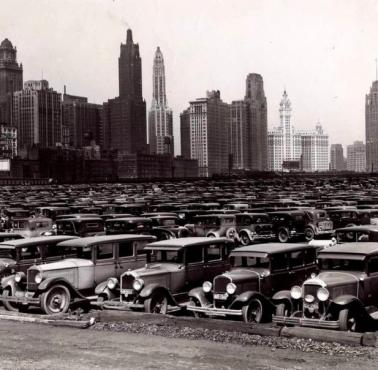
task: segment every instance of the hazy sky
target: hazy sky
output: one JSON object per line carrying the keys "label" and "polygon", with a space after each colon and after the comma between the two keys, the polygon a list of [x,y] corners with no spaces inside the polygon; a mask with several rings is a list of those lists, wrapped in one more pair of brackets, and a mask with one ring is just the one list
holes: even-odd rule
{"label": "hazy sky", "polygon": [[152,96],[152,62],[156,47],[160,45],[165,61],[168,105],[173,109],[176,145],[179,141],[179,113],[188,106],[189,100],[205,96],[207,90],[220,89],[223,101],[230,102],[244,97],[246,74],[258,73],[263,76],[268,105],[268,124],[270,128],[279,125],[278,106],[285,86],[293,107],[292,125],[299,128],[313,128],[319,119],[332,142],[346,144],[365,139],[364,116],[365,95],[376,75],[375,60],[378,55],[378,2],[374,0],[260,0],[164,0],[0,0],[0,39],[9,38],[18,50],[18,59],[24,65],[24,80],[41,78],[41,73],[54,89],[63,92],[63,86],[67,84],[68,93],[87,96],[91,102],[101,103],[118,95],[118,60],[120,43],[125,41],[127,27],[132,28],[134,41],[139,43],[143,70],[143,94],[149,109]]}

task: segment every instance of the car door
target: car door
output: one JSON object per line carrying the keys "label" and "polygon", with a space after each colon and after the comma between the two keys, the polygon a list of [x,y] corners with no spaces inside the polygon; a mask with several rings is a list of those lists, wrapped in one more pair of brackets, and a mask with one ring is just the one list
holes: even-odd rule
{"label": "car door", "polygon": [[118,250],[116,266],[116,275],[117,277],[124,273],[124,272],[142,267],[146,264],[146,252],[143,247],[149,242],[145,241],[125,240],[116,243],[116,249]]}
{"label": "car door", "polygon": [[35,245],[30,245],[28,246],[22,247],[18,250],[19,256],[19,260],[17,268],[18,271],[22,271],[26,273],[28,268],[33,265],[42,263],[41,249],[39,246]]}
{"label": "car door", "polygon": [[288,259],[288,253],[276,253],[271,256],[271,273],[268,278],[270,284],[271,290],[272,295],[277,292],[283,290],[291,289],[291,281],[289,276]]}
{"label": "car door", "polygon": [[95,246],[93,246],[95,255],[95,266],[94,273],[95,283],[98,284],[106,280],[110,277],[115,277],[117,272],[116,267],[116,263],[115,244],[112,242],[106,242],[104,243],[100,243]]}
{"label": "car door", "polygon": [[183,290],[188,291],[193,288],[201,286],[204,280],[206,280],[204,276],[204,247],[202,246],[194,245],[193,247],[189,247],[185,249],[185,255],[186,273],[185,286]]}
{"label": "car door", "polygon": [[218,275],[223,273],[226,269],[227,264],[224,257],[224,250],[225,246],[220,243],[208,244],[204,249],[205,254],[204,275],[204,279],[209,281],[213,281],[213,278]]}
{"label": "car door", "polygon": [[368,262],[368,277],[364,280],[363,284],[364,290],[364,295],[363,299],[365,299],[365,305],[372,305],[378,307],[378,256],[373,256],[375,257],[370,258]]}

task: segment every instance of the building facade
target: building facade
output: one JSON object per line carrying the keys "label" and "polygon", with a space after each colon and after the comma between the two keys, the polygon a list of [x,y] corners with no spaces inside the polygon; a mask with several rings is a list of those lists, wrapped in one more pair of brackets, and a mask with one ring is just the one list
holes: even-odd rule
{"label": "building facade", "polygon": [[22,90],[23,84],[23,69],[22,64],[17,64],[17,50],[8,39],[4,39],[0,45],[0,122],[4,122],[11,125],[12,111],[12,95],[14,91]]}
{"label": "building facade", "polygon": [[4,125],[0,125],[0,158],[7,158],[11,159],[17,156],[17,128],[15,127]]}
{"label": "building facade", "polygon": [[280,171],[284,170],[286,164],[296,162],[300,164],[300,170],[311,172],[318,171],[327,171],[329,168],[329,137],[323,130],[319,122],[314,129],[306,130],[296,130],[292,124],[291,120],[292,112],[292,106],[285,89],[279,108],[280,126],[268,131],[268,167],[270,171]]}
{"label": "building facade", "polygon": [[181,156],[186,159],[190,159],[191,157],[190,133],[190,110],[189,108],[185,110],[180,114],[180,127],[181,149]]}
{"label": "building facade", "polygon": [[244,101],[247,107],[246,115],[249,145],[248,156],[248,164],[250,170],[259,171],[263,171],[267,170],[268,153],[267,134],[267,103],[264,91],[263,80],[262,76],[258,74],[252,73],[247,76],[246,83],[246,93]]}
{"label": "building facade", "polygon": [[342,144],[332,144],[330,150],[330,170],[333,171],[345,171],[346,169],[346,161],[344,155],[343,148]]}
{"label": "building facade", "polygon": [[[200,98],[190,102],[188,110],[184,111],[181,116],[181,128],[187,129],[187,125],[189,122],[189,134],[190,150],[190,159],[194,159],[198,160],[199,174],[202,177],[207,177],[216,174],[226,173],[230,170],[229,153],[229,143],[230,109],[230,105],[222,101],[220,95],[220,91],[210,91],[205,98]],[[182,133],[181,137],[185,136]]]}
{"label": "building facade", "polygon": [[34,145],[38,145],[42,148],[50,148],[62,144],[62,107],[61,94],[56,92],[51,88],[46,80],[40,81],[26,81],[23,90],[14,92],[13,97],[12,121],[17,129],[18,143],[18,148],[20,148]]}
{"label": "building facade", "polygon": [[372,172],[378,172],[378,81],[374,81],[370,89],[370,93],[366,95],[365,102],[365,124],[366,146],[366,159],[367,171]]}
{"label": "building facade", "polygon": [[87,98],[78,96],[68,95],[65,90],[63,95],[62,110],[62,130],[63,144],[75,148],[82,148],[89,145],[93,142],[97,144],[101,141],[101,129],[102,105],[88,103]]}
{"label": "building facade", "polygon": [[101,137],[100,145],[105,149],[110,150],[115,150],[121,153],[128,153],[145,152],[147,143],[146,136],[146,104],[142,96],[142,80],[141,59],[139,53],[139,45],[133,42],[131,30],[128,30],[126,44],[121,44],[119,62],[119,97],[110,100],[103,104],[103,109]]}
{"label": "building facade", "polygon": [[230,128],[229,133],[229,150],[232,162],[232,168],[238,170],[250,170],[250,158],[251,144],[249,140],[249,127],[247,119],[247,113],[248,104],[243,100],[238,100],[236,101],[232,101],[231,106]]}
{"label": "building facade", "polygon": [[348,145],[347,148],[347,169],[348,171],[359,172],[365,172],[366,170],[366,145],[361,141],[355,141],[352,145]]}
{"label": "building facade", "polygon": [[171,109],[167,106],[166,91],[166,85],[164,61],[162,53],[159,47],[158,47],[155,53],[153,65],[153,95],[151,107],[148,120],[149,128],[149,146],[151,154],[173,154],[174,150],[173,129],[173,118]]}

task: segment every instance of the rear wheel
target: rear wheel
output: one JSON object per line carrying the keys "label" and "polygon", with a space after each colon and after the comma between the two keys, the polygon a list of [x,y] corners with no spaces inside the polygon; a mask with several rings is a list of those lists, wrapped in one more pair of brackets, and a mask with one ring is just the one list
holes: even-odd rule
{"label": "rear wheel", "polygon": [[313,228],[309,227],[307,227],[304,231],[304,236],[306,241],[311,241],[314,237],[315,234]]}
{"label": "rear wheel", "polygon": [[281,243],[285,243],[288,242],[289,238],[289,232],[285,229],[280,229],[278,232],[278,239]]}
{"label": "rear wheel", "polygon": [[249,323],[254,323],[252,322],[258,323],[262,322],[263,318],[263,305],[260,299],[252,299],[248,305],[243,306],[242,311],[242,317],[244,322]]}
{"label": "rear wheel", "polygon": [[165,314],[167,313],[168,305],[168,300],[166,294],[162,292],[154,292],[149,299],[145,300],[144,304],[145,312],[150,313]]}
{"label": "rear wheel", "polygon": [[41,309],[47,314],[53,315],[54,314],[64,313],[67,312],[70,306],[71,299],[71,295],[69,290],[66,286],[62,285],[56,285],[52,287],[47,291],[41,294]]}

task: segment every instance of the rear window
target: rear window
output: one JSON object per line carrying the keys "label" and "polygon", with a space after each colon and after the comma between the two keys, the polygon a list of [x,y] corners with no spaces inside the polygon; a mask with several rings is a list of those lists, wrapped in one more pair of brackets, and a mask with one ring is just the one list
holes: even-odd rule
{"label": "rear window", "polygon": [[234,256],[230,258],[230,260],[231,266],[236,267],[254,267],[259,268],[257,267],[264,268],[269,268],[269,258],[259,257],[236,256]]}
{"label": "rear window", "polygon": [[275,271],[286,270],[288,266],[288,263],[287,254],[274,254],[276,255],[272,256],[271,261],[272,271]]}
{"label": "rear window", "polygon": [[331,270],[352,271],[364,271],[365,269],[365,265],[364,261],[355,260],[341,259],[332,259],[322,258],[319,260],[320,268],[323,270]]}

